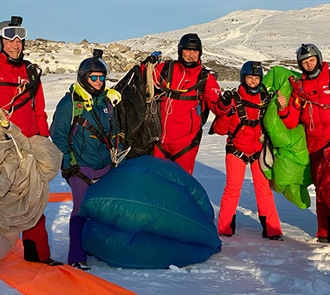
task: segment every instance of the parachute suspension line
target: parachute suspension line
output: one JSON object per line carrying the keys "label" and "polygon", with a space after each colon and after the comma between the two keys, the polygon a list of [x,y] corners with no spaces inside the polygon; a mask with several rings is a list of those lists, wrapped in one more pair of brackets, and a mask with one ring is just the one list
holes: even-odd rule
{"label": "parachute suspension line", "polygon": [[157,101],[159,98],[159,96],[157,96],[151,101],[151,105],[150,110],[151,114],[155,115],[157,113],[158,109],[157,105]]}
{"label": "parachute suspension line", "polygon": [[2,109],[0,109],[0,125],[4,132],[8,138],[12,139],[13,142],[17,153],[20,160],[21,163],[24,159],[22,154],[15,139],[10,133],[6,132],[10,125],[10,123],[6,117]]}
{"label": "parachute suspension line", "polygon": [[146,103],[151,103],[150,110],[151,114],[155,115],[157,113],[158,109],[157,104],[157,100],[166,92],[160,93],[162,94],[155,95],[154,89],[157,88],[156,83],[155,85],[153,77],[155,70],[155,64],[148,62],[146,66],[146,80],[145,84],[146,84],[145,88],[146,94]]}
{"label": "parachute suspension line", "polygon": [[309,129],[312,131],[314,131],[314,127],[316,126],[314,126],[313,113],[313,107],[311,102],[309,102],[309,112],[310,120]]}
{"label": "parachute suspension line", "polygon": [[153,73],[155,66],[155,64],[148,62],[146,68],[146,84],[145,88],[146,92],[146,102],[149,103],[153,100],[154,96],[154,86]]}
{"label": "parachute suspension line", "polygon": [[[11,139],[12,140],[16,150],[18,156],[20,160],[21,163],[24,159],[19,147],[15,139],[11,134],[7,132],[8,127],[9,129],[10,123],[8,119],[7,119],[2,109],[0,109],[0,125],[7,137]],[[31,156],[30,154],[29,156]]]}
{"label": "parachute suspension line", "polygon": [[[3,112],[5,113],[7,118],[9,119],[13,113],[14,112],[14,108],[12,108],[13,103],[16,101],[17,97],[19,97],[24,90],[25,92],[26,86],[26,82],[24,82],[22,83],[16,87],[17,93],[12,97],[11,101],[6,104],[2,107]],[[10,107],[9,110],[4,109],[7,107]]]}
{"label": "parachute suspension line", "polygon": [[[17,153],[19,157],[21,163],[24,159],[23,156],[20,150],[19,149],[19,148],[15,139],[15,138],[10,135],[11,134],[6,133],[8,137],[12,139]],[[32,156],[31,154],[28,156]]]}
{"label": "parachute suspension line", "polygon": [[124,137],[124,135],[122,133],[118,133],[120,134],[115,135],[115,142],[114,146],[110,149],[110,157],[114,167],[117,167],[122,160],[127,156],[131,149],[131,147],[130,145],[127,149],[120,151],[118,148],[119,141],[119,137],[125,138]]}
{"label": "parachute suspension line", "polygon": [[[125,134],[123,133],[117,133],[117,128],[115,120],[114,121],[114,127],[115,133],[112,137],[113,140],[114,138],[114,141],[111,147],[108,147],[109,149],[111,161],[113,164],[114,168],[116,168],[123,159],[127,156],[131,149],[131,146],[124,150],[119,149],[120,139],[121,138],[125,138]],[[115,118],[118,116],[116,107],[113,108]]]}

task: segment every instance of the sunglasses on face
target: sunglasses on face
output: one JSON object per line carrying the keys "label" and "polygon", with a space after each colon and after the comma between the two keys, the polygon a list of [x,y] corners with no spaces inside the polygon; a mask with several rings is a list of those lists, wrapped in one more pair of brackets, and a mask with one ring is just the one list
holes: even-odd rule
{"label": "sunglasses on face", "polygon": [[90,78],[92,82],[96,82],[98,78],[100,81],[100,82],[104,82],[106,77],[105,75],[90,75],[89,78]]}
{"label": "sunglasses on face", "polygon": [[27,34],[27,32],[25,28],[24,27],[16,26],[12,26],[10,27],[6,27],[2,28],[0,32],[0,36],[3,38],[10,40],[14,40],[16,37],[20,39],[20,40],[24,40],[26,38]]}

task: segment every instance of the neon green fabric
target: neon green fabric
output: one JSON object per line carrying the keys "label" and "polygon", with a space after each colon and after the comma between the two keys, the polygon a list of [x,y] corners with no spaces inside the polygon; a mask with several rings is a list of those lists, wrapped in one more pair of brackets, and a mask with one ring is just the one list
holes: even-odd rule
{"label": "neon green fabric", "polygon": [[263,169],[265,176],[272,181],[273,187],[276,192],[281,193],[291,202],[301,209],[307,209],[310,205],[310,197],[307,188],[312,182],[311,178],[309,162],[309,156],[307,148],[304,128],[300,123],[295,129],[287,129],[277,113],[277,93],[278,89],[289,101],[292,88],[288,78],[293,75],[300,77],[299,73],[292,71],[280,66],[275,66],[263,77],[263,83],[267,88],[270,93],[275,92],[274,96],[268,107],[263,120],[266,131],[270,137],[274,147],[274,164],[272,168]]}

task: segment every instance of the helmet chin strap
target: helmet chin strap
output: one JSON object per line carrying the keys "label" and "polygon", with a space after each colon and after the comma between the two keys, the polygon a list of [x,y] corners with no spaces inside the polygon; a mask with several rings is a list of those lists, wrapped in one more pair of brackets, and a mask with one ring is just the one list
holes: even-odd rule
{"label": "helmet chin strap", "polygon": [[187,62],[181,57],[180,56],[179,60],[182,65],[187,68],[193,68],[198,66],[199,62],[199,59],[196,63],[195,61],[193,62]]}
{"label": "helmet chin strap", "polygon": [[19,57],[20,58],[12,58],[5,53],[7,57],[8,62],[15,64],[20,64],[18,63],[22,62],[23,58],[23,54],[21,53]]}
{"label": "helmet chin strap", "polygon": [[249,86],[244,82],[243,86],[245,89],[247,93],[254,95],[259,93],[260,91],[260,84],[253,88]]}
{"label": "helmet chin strap", "polygon": [[311,71],[306,71],[302,65],[302,59],[299,63],[298,61],[298,65],[300,69],[309,79],[313,79],[317,77],[318,77],[322,70],[322,59],[321,57],[321,61],[319,56],[316,56],[317,60],[317,62],[314,69]]}
{"label": "helmet chin strap", "polygon": [[308,71],[304,70],[303,72],[309,77],[307,78],[313,79],[317,77],[321,72],[322,66],[318,63],[312,71]]}

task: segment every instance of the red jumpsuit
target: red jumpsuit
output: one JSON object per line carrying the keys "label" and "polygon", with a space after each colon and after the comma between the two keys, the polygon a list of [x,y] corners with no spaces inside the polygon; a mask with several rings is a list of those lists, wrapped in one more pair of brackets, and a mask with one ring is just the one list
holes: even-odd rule
{"label": "red jumpsuit", "polygon": [[287,128],[294,128],[300,123],[304,123],[308,150],[310,155],[310,159],[312,179],[316,190],[316,209],[318,225],[317,237],[322,237],[330,239],[330,145],[330,94],[329,85],[330,81],[329,66],[325,61],[322,65],[322,71],[315,79],[309,79],[303,74],[301,80],[293,82],[294,88],[288,106],[282,111],[277,111],[281,117]]}
{"label": "red jumpsuit", "polygon": [[[160,96],[160,108],[162,124],[162,137],[160,141],[163,148],[172,155],[187,147],[192,141],[201,127],[201,110],[204,110],[206,104],[211,111],[217,114],[218,110],[218,104],[220,89],[215,77],[211,74],[208,75],[203,93],[197,93],[196,89],[187,92],[183,92],[180,99],[173,98],[170,93]],[[173,72],[170,88],[177,90],[185,90],[197,84],[198,76],[202,69],[201,62],[197,67],[189,68],[184,67],[180,62],[174,62]],[[179,164],[190,174],[192,174],[199,147],[198,145],[191,150],[185,153],[174,161]],[[166,88],[166,77],[161,77],[161,72],[165,62],[156,65],[154,72],[154,82],[157,88],[161,89]],[[154,156],[164,158],[164,155],[156,145],[154,152]],[[188,96],[197,98],[193,100],[186,100],[183,98]]]}
{"label": "red jumpsuit", "polygon": [[[236,209],[238,205],[247,164],[243,159],[236,156],[227,150],[225,162],[226,166],[226,183],[221,200],[220,211],[218,221],[218,230],[219,234],[229,236],[235,233],[236,225]],[[260,168],[258,158],[250,163],[250,167],[252,174],[259,218],[263,228],[262,236],[266,238],[273,236],[281,236],[282,232],[273,194],[268,181]],[[261,151],[262,147],[260,140],[262,133],[260,122],[253,126],[249,126],[243,125],[237,132],[232,141],[228,135],[227,140],[227,145],[232,144],[235,149],[243,153],[247,158]],[[222,135],[226,135],[233,132],[241,121],[234,101],[231,106],[222,106],[222,115],[217,118],[212,126],[215,133]],[[241,84],[238,89],[238,93],[242,99],[246,100],[255,104],[259,104],[261,100],[259,93],[254,95],[247,93]],[[260,119],[260,113],[259,109],[245,106],[245,111],[248,120],[254,121]],[[235,113],[231,116],[227,114],[231,108],[235,108]]]}
{"label": "red jumpsuit", "polygon": [[[47,115],[45,111],[45,103],[43,90],[40,82],[33,101],[34,108],[32,108],[32,100],[30,100],[21,107],[11,113],[6,115],[9,120],[19,127],[25,136],[30,137],[34,135],[49,136],[49,132],[47,120]],[[18,83],[20,86],[16,86],[0,85],[0,106],[5,112],[10,110],[11,106],[14,106],[22,102],[25,98],[29,96],[29,92],[23,95],[13,102],[13,98],[24,89],[24,84],[29,81],[25,63],[23,61],[18,64],[14,64],[7,61],[7,57],[4,53],[0,53],[0,82]],[[48,243],[48,237],[45,226],[45,217],[43,214],[37,224],[32,228],[23,232],[24,257],[26,260],[38,262],[50,258],[50,249]]]}

